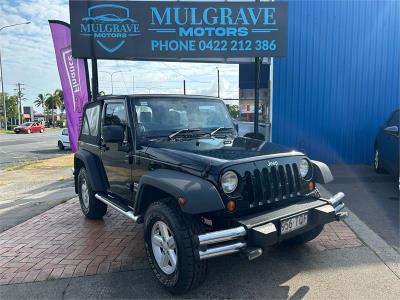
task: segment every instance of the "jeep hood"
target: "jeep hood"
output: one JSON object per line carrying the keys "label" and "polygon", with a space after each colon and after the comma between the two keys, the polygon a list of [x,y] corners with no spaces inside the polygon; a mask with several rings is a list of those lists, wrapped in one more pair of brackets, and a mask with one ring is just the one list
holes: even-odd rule
{"label": "jeep hood", "polygon": [[187,141],[163,141],[151,142],[145,153],[151,158],[175,165],[190,167],[195,169],[202,170],[209,165],[214,166],[223,165],[229,163],[238,163],[243,160],[253,159],[257,161],[257,157],[272,155],[276,158],[276,155],[286,156],[301,155],[301,153],[296,152],[289,148],[284,146],[252,139],[239,137],[234,139],[195,139]]}

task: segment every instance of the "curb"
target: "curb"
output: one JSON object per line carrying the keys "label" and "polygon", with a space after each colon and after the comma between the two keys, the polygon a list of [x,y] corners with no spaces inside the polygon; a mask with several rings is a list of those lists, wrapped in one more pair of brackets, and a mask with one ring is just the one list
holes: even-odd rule
{"label": "curb", "polygon": [[394,274],[394,275],[400,279],[400,254],[392,247],[388,244],[378,235],[373,231],[363,222],[350,210],[346,206],[346,210],[348,213],[348,217],[344,221],[354,232],[364,244],[368,246],[382,261]]}

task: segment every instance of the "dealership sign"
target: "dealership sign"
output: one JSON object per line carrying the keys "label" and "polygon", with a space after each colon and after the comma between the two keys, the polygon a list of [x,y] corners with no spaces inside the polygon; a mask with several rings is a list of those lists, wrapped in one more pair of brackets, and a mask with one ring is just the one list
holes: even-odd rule
{"label": "dealership sign", "polygon": [[195,1],[191,2],[163,1],[80,1],[70,0],[70,7],[73,57],[83,58],[126,59],[155,59],[199,58],[197,59],[285,56],[287,49],[287,2],[205,2]]}

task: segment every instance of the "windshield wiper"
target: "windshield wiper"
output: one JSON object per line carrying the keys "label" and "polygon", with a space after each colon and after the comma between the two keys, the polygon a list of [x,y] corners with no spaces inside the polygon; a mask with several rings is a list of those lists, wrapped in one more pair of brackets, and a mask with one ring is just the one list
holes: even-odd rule
{"label": "windshield wiper", "polygon": [[233,128],[225,127],[220,127],[216,129],[211,132],[210,131],[210,135],[211,137],[218,133],[218,132],[228,130],[229,130],[231,134],[233,130]]}
{"label": "windshield wiper", "polygon": [[189,129],[182,129],[175,132],[174,132],[167,137],[170,139],[170,140],[174,138],[174,137],[179,135],[183,133],[188,133],[200,131],[200,129],[196,128],[191,129],[187,128]]}

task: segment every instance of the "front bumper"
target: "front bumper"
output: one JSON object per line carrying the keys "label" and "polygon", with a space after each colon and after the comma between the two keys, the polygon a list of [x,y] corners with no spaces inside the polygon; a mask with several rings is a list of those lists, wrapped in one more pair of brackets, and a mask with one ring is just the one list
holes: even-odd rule
{"label": "front bumper", "polygon": [[[198,235],[199,256],[201,260],[243,251],[250,259],[255,258],[262,254],[263,249],[267,247],[308,231],[317,226],[340,220],[347,216],[347,212],[343,212],[344,204],[342,201],[345,195],[341,192],[328,199],[318,199],[312,200],[308,199],[282,208],[241,218],[235,220],[238,226],[233,228]],[[307,225],[284,235],[280,235],[280,221],[303,213],[308,213],[308,219]]]}

